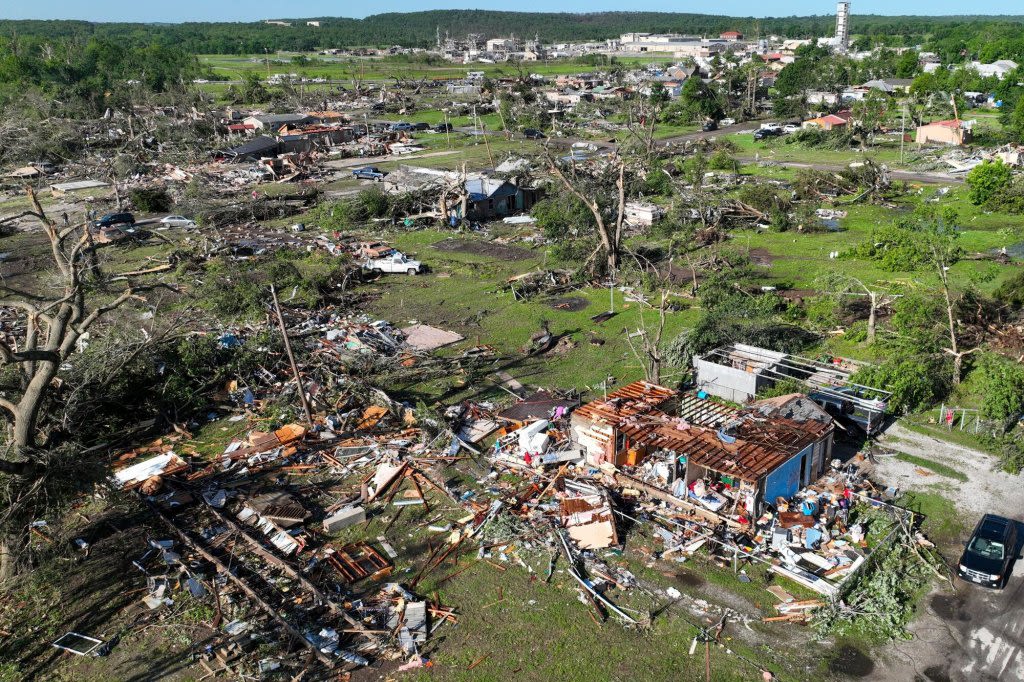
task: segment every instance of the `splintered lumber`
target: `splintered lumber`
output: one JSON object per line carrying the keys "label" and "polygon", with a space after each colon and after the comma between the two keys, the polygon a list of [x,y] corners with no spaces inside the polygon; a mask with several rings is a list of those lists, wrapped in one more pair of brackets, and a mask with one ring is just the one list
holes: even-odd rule
{"label": "splintered lumber", "polygon": [[263,546],[261,542],[246,529],[212,506],[208,506],[209,510],[226,525],[241,536],[253,549],[256,553],[269,562],[280,568],[290,577],[298,581],[303,587],[309,591],[321,602],[327,605],[330,611],[334,614],[342,617],[352,628],[358,631],[367,639],[376,643],[376,639],[369,634],[367,628],[335,603],[313,583],[300,572],[292,567],[290,563],[278,557]]}
{"label": "splintered lumber", "polygon": [[726,517],[717,514],[690,502],[677,497],[655,486],[646,483],[641,480],[618,471],[615,471],[613,475],[615,483],[622,488],[631,488],[636,489],[654,498],[668,503],[673,506],[687,510],[709,522],[716,523],[724,522],[732,529],[742,528],[740,524]]}
{"label": "splintered lumber", "polygon": [[165,524],[168,528],[188,546],[209,561],[241,590],[288,633],[314,654],[319,661],[329,668],[334,668],[336,661],[308,640],[294,627],[290,623],[280,616],[276,610],[259,596],[245,581],[232,573],[231,569],[216,556],[208,551],[186,531],[180,528],[161,510],[154,504],[148,503],[150,508]]}
{"label": "splintered lumber", "polygon": [[338,548],[332,548],[334,551],[326,555],[326,561],[350,584],[371,576],[383,575],[394,567],[390,562],[366,542],[357,542]]}

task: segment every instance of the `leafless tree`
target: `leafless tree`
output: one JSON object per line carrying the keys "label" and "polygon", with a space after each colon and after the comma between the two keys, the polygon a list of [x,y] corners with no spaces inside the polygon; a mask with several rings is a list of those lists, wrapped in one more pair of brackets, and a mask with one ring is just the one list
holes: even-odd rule
{"label": "leafless tree", "polygon": [[663,358],[662,340],[666,319],[666,309],[669,298],[669,294],[667,288],[662,288],[659,293],[660,299],[657,324],[652,328],[648,328],[643,308],[638,313],[638,326],[635,333],[625,330],[627,342],[634,355],[643,367],[646,381],[653,383],[660,383]]}
{"label": "leafless tree", "polygon": [[834,294],[840,296],[864,296],[869,304],[869,313],[867,327],[867,344],[873,344],[876,338],[877,320],[878,311],[894,303],[902,294],[888,292],[878,288],[872,288],[856,277],[848,276],[834,276],[826,279],[826,286],[835,289]]}
{"label": "leafless tree", "polygon": [[[141,301],[143,293],[166,284],[137,285],[126,279],[120,282],[121,289],[104,303],[93,305],[87,298],[87,273],[89,268],[85,253],[90,242],[89,226],[85,224],[61,225],[48,217],[34,191],[27,189],[32,209],[27,213],[38,220],[48,240],[58,282],[55,292],[48,295],[33,294],[0,284],[0,289],[5,295],[0,304],[15,311],[24,325],[24,333],[13,342],[0,338],[0,368],[16,368],[16,387],[0,397],[0,407],[9,424],[7,446],[0,451],[0,472],[15,481],[15,487],[30,491],[47,473],[47,447],[50,437],[38,429],[42,409],[61,367],[75,350],[78,343],[98,321],[130,301]],[[18,550],[8,532],[0,545],[0,579],[11,576],[14,569],[14,556]]]}

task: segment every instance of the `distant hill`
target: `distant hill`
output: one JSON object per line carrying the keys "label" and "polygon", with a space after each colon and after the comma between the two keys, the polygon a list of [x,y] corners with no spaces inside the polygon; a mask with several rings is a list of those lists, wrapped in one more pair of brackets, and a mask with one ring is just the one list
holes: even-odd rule
{"label": "distant hill", "polygon": [[[776,18],[730,17],[699,14],[651,12],[606,12],[589,14],[504,12],[479,10],[438,10],[425,12],[379,14],[360,19],[322,17],[291,20],[292,26],[268,25],[262,22],[161,24],[97,23],[77,21],[0,20],[0,37],[18,36],[39,39],[109,37],[130,45],[169,42],[196,53],[240,54],[279,50],[307,51],[319,48],[398,45],[420,47],[434,45],[436,31],[458,37],[472,32],[488,37],[506,36],[510,33],[526,38],[536,36],[544,41],[601,40],[629,32],[672,32],[717,36],[721,31],[738,30],[749,36],[773,34],[788,37],[809,37],[831,35],[835,29],[833,15]],[[852,34],[890,36],[896,44],[958,29],[978,30],[984,25],[994,25],[1020,33],[1024,16],[886,16],[853,14],[851,21]],[[308,20],[320,21],[320,27],[306,26]]]}

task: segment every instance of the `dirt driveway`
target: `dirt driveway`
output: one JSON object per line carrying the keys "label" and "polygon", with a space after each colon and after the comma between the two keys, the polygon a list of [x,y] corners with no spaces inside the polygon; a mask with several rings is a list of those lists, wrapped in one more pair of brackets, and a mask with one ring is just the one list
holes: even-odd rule
{"label": "dirt driveway", "polygon": [[[914,639],[893,645],[886,660],[879,662],[869,679],[891,682],[949,682],[1024,681],[1024,561],[1017,561],[1007,588],[998,592],[956,581],[955,590],[937,589],[924,600],[922,611],[909,628]],[[879,440],[883,447],[948,465],[968,477],[965,482],[935,474],[923,476],[915,465],[884,455],[877,457],[877,477],[904,490],[938,492],[954,502],[963,515],[968,534],[980,516],[988,511],[1018,520],[1018,537],[1024,542],[1024,476],[1007,474],[997,469],[995,459],[987,454],[911,431],[896,424]],[[951,565],[958,560],[958,546],[944,548],[943,554]]]}

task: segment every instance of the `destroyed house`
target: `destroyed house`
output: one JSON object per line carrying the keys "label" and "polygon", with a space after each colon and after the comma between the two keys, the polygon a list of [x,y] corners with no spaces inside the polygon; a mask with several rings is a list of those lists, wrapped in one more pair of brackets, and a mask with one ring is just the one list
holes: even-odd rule
{"label": "destroyed house", "polygon": [[276,156],[279,150],[279,142],[273,138],[265,136],[258,136],[238,146],[216,152],[218,156],[222,157],[226,160],[237,162],[257,160],[261,158]]}
{"label": "destroyed house", "polygon": [[313,123],[314,119],[310,116],[303,114],[291,113],[293,114],[257,114],[243,119],[242,123],[251,125],[257,130],[266,130],[272,132],[277,132],[283,125],[301,125]]}
{"label": "destroyed house", "polygon": [[588,403],[573,412],[571,419],[572,439],[585,450],[587,463],[597,466],[605,462],[620,466],[637,464],[643,457],[646,451],[631,442],[624,429],[644,417],[655,413],[664,414],[664,410],[669,410],[678,395],[678,391],[645,381],[637,381],[608,394],[605,398]]}
{"label": "destroyed house", "polygon": [[282,152],[303,152],[332,147],[352,140],[352,129],[348,127],[328,126],[306,126],[284,125],[279,130],[277,136]]}
{"label": "destroyed house", "polygon": [[393,193],[420,192],[435,196],[440,209],[442,192],[448,191],[448,208],[451,216],[472,219],[486,219],[510,215],[516,212],[527,211],[535,204],[541,194],[539,189],[521,187],[510,181],[479,174],[466,175],[462,187],[466,197],[465,216],[461,215],[462,208],[458,193],[451,190],[460,184],[460,173],[436,169],[403,166],[383,179],[385,190]]}
{"label": "destroyed house", "polygon": [[[660,464],[661,476],[673,495],[717,513],[756,515],[761,513],[765,505],[776,505],[779,500],[789,500],[801,489],[819,478],[831,456],[834,428],[832,417],[811,399],[801,394],[791,394],[757,403],[743,411],[713,403],[714,408],[705,412],[705,425],[699,424],[655,410],[624,422],[618,430],[635,451],[644,453]],[[700,407],[685,404],[692,397],[686,396],[680,411],[701,419]]]}

